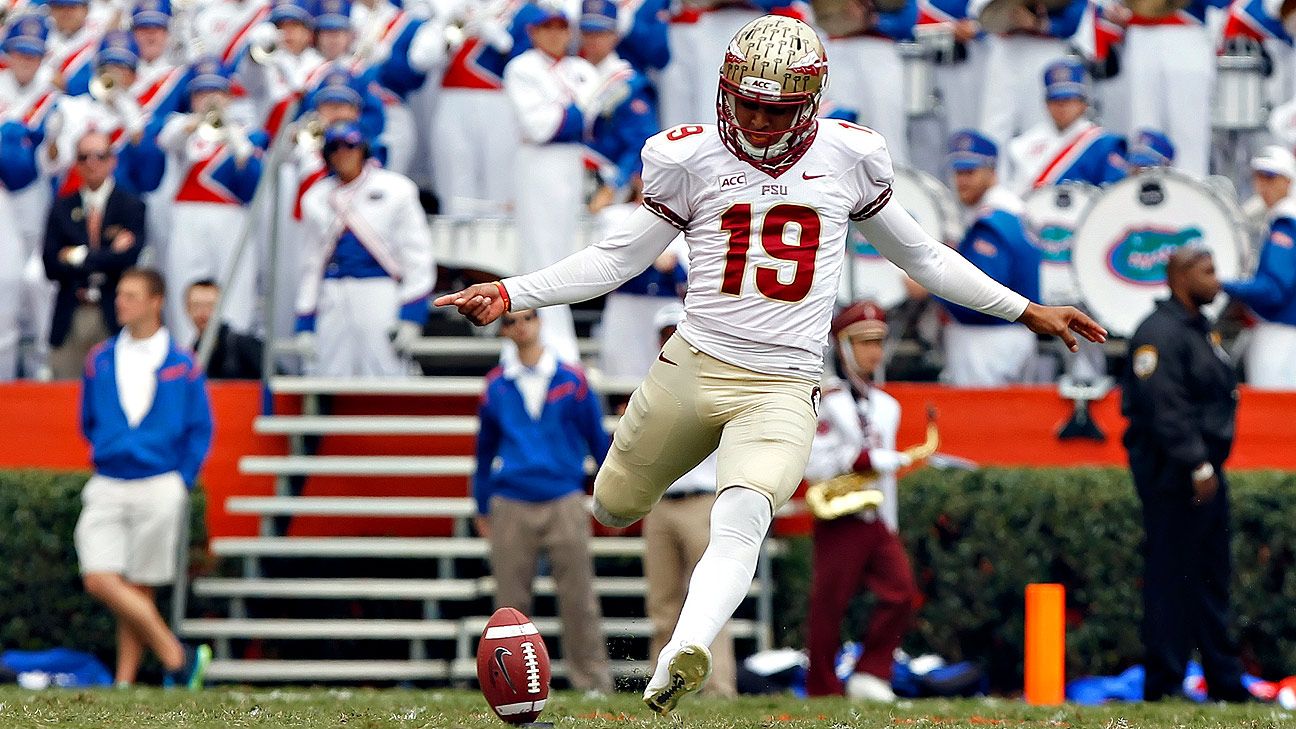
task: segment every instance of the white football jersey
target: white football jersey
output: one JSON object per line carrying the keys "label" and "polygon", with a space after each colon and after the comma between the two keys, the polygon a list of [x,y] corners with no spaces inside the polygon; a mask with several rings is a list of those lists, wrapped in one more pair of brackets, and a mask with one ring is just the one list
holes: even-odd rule
{"label": "white football jersey", "polygon": [[821,119],[815,137],[801,158],[774,178],[735,156],[725,147],[714,125],[684,125],[649,138],[642,152],[645,207],[683,231],[689,250],[689,280],[680,335],[695,347],[723,361],[762,373],[795,376],[818,381],[844,262],[847,232],[852,220],[864,220],[882,209],[891,196],[892,165],[882,136],[869,129],[842,121]]}

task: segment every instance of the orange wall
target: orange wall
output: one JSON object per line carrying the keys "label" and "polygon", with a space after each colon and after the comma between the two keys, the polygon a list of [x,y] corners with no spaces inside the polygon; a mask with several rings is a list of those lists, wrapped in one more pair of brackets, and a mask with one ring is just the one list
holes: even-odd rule
{"label": "orange wall", "polygon": [[[996,390],[957,390],[936,385],[896,383],[884,388],[900,400],[904,413],[899,438],[901,448],[923,440],[925,405],[937,406],[942,440],[941,451],[988,465],[1035,466],[1124,465],[1124,452],[1118,440],[1125,424],[1119,413],[1119,397],[1115,392],[1093,406],[1093,418],[1108,435],[1107,443],[1056,440],[1055,433],[1072,409],[1050,387],[1025,387]],[[33,467],[84,471],[89,465],[88,449],[78,429],[79,383],[16,383],[0,385],[0,432],[11,434],[0,439],[0,468]],[[201,475],[212,503],[207,516],[212,535],[255,535],[257,522],[252,518],[225,514],[222,503],[228,495],[262,495],[273,493],[272,478],[242,476],[236,471],[239,457],[252,454],[283,455],[286,439],[252,434],[252,421],[262,407],[262,390],[257,383],[212,383],[211,389],[216,425],[214,447]],[[1234,468],[1272,468],[1296,470],[1296,393],[1260,393],[1243,389],[1239,418],[1237,445],[1229,464]],[[383,485],[367,478],[360,487],[351,479],[318,480],[308,485],[306,494],[377,493],[439,495],[463,495],[467,486],[459,479],[404,479]],[[323,453],[356,453],[371,448],[373,453],[468,453],[472,445],[470,439],[341,438],[326,442]],[[413,407],[392,399],[391,404],[407,412],[471,412],[471,401]],[[341,403],[334,412],[370,410]]]}

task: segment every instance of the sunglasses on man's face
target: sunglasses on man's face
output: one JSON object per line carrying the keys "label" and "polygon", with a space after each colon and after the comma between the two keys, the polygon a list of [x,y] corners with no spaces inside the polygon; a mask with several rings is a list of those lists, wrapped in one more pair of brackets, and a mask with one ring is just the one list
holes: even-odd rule
{"label": "sunglasses on man's face", "polygon": [[538,317],[534,312],[526,315],[511,317],[505,317],[501,318],[501,327],[508,327],[520,322],[529,322],[534,320]]}
{"label": "sunglasses on man's face", "polygon": [[112,152],[104,151],[106,152],[84,153],[78,153],[76,158],[78,162],[84,163],[92,160],[101,161],[107,161],[113,156]]}

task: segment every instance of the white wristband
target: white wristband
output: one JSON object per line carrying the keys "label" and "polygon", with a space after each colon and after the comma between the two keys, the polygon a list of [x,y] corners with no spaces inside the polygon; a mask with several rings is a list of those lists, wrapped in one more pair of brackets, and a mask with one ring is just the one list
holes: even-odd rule
{"label": "white wristband", "polygon": [[1192,479],[1197,482],[1206,481],[1215,475],[1215,470],[1211,464],[1207,462],[1200,465],[1192,472]]}

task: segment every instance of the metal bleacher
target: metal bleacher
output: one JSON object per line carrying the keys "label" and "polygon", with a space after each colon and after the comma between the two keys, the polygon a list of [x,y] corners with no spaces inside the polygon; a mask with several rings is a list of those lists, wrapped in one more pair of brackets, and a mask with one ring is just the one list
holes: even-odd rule
{"label": "metal bleacher", "polygon": [[[177,628],[182,637],[211,641],[217,651],[209,678],[229,682],[405,681],[461,682],[475,677],[475,645],[486,621],[495,585],[485,566],[489,542],[470,534],[476,504],[466,496],[297,496],[292,484],[303,477],[342,476],[353,479],[405,477],[462,480],[464,495],[475,463],[471,455],[311,455],[304,445],[310,436],[474,436],[478,421],[473,415],[325,414],[320,398],[336,396],[361,397],[376,410],[385,402],[414,398],[472,398],[482,393],[483,381],[476,377],[416,377],[387,380],[274,377],[267,382],[273,395],[301,397],[301,413],[258,416],[253,426],[256,433],[287,437],[286,453],[276,456],[245,456],[239,464],[243,474],[275,477],[275,495],[230,497],[224,506],[227,513],[254,516],[260,521],[259,536],[214,538],[210,552],[236,570],[239,576],[201,577],[192,584],[193,595],[226,607],[222,617],[184,618]],[[416,518],[450,520],[451,536],[284,536],[278,527],[286,518]],[[641,570],[642,538],[626,536],[598,536],[592,540],[596,592],[602,600],[641,601],[646,587],[641,573],[625,574],[628,565]],[[754,649],[772,646],[771,554],[779,545],[770,543],[758,569],[757,579],[730,630]],[[250,641],[277,647],[269,655],[292,655],[301,641],[384,641],[387,649],[368,660],[304,658],[251,658],[240,649]],[[631,617],[608,616],[603,622],[604,635],[641,648],[636,655],[617,655],[611,666],[619,677],[645,670],[650,626],[640,606]],[[266,569],[272,560],[280,565],[288,563],[329,566],[344,560],[390,560],[398,576],[322,576],[314,568],[297,575]],[[351,612],[385,617],[320,617],[313,606],[320,600],[354,603],[362,607]],[[618,381],[591,372],[591,385],[603,394],[627,395],[638,382]],[[532,617],[543,636],[561,645],[561,629],[555,614],[538,610]],[[498,340],[455,338],[473,342],[474,355],[498,356]],[[364,607],[399,603],[413,618],[392,619],[384,608],[368,612]],[[445,336],[422,341],[425,352],[453,352]],[[538,597],[554,596],[554,580],[541,576],[534,586]],[[402,571],[413,559],[435,567],[406,577]],[[552,664],[555,677],[565,675],[561,658]],[[267,600],[275,602],[275,616],[262,615]],[[407,645],[396,658],[391,646]]]}

